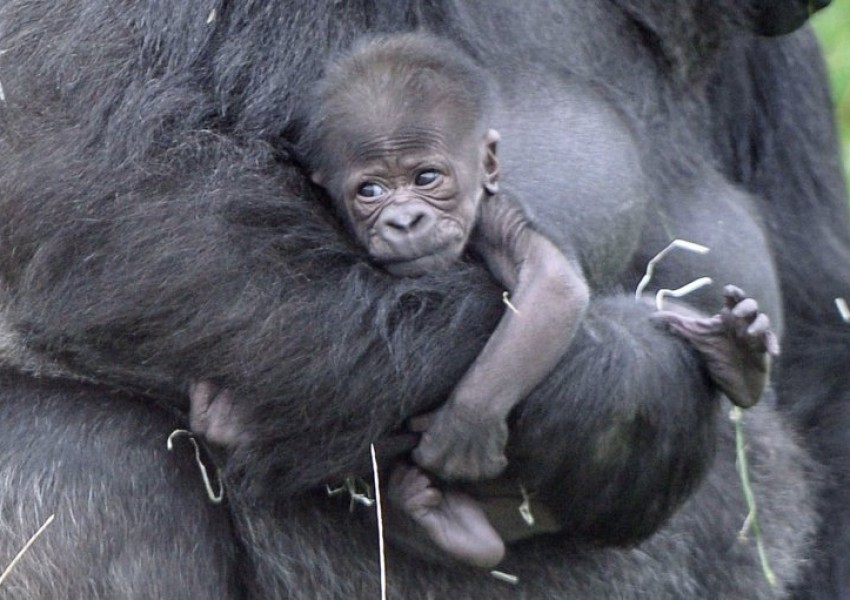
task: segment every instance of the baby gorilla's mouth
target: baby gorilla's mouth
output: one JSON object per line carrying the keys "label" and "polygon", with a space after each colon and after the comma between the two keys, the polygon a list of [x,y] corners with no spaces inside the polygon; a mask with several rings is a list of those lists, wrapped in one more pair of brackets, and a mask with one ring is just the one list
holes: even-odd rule
{"label": "baby gorilla's mouth", "polygon": [[390,274],[398,276],[417,276],[446,269],[460,257],[467,243],[466,231],[455,222],[448,220],[430,229],[425,235],[413,235],[403,236],[398,239],[387,239],[376,232],[371,235],[369,245],[369,253],[373,260],[385,268]]}
{"label": "baby gorilla's mouth", "polygon": [[381,261],[382,267],[392,275],[402,277],[414,277],[446,269],[456,262],[462,252],[463,244],[456,247],[452,246],[443,248],[436,252],[415,257],[396,260],[396,259]]}

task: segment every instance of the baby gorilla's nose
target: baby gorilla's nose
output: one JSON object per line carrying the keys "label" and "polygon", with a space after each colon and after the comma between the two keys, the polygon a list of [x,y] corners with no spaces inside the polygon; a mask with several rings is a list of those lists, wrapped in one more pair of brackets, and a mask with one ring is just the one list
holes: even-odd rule
{"label": "baby gorilla's nose", "polygon": [[422,224],[425,214],[420,211],[406,211],[403,215],[398,215],[387,223],[387,226],[398,230],[402,232],[412,232],[418,225]]}
{"label": "baby gorilla's nose", "polygon": [[432,209],[423,203],[403,203],[385,208],[381,217],[378,229],[380,234],[386,242],[393,246],[406,247],[417,244],[422,237],[428,236],[437,220]]}

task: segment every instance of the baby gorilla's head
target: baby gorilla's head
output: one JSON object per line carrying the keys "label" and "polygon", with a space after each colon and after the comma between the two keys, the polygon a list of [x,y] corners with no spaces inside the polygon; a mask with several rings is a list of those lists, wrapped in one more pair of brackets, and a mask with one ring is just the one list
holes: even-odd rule
{"label": "baby gorilla's head", "polygon": [[319,87],[318,101],[305,138],[314,181],[328,191],[356,238],[363,244],[373,259],[394,275],[412,276],[447,267],[461,255],[474,228],[479,201],[484,193],[495,193],[498,176],[496,153],[498,134],[485,124],[491,101],[488,81],[482,72],[460,49],[421,33],[379,38],[369,41],[333,65]]}

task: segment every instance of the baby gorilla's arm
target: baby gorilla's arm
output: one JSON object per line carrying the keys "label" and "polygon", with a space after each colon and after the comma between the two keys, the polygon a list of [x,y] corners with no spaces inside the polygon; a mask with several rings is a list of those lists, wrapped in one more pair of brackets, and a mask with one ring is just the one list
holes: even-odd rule
{"label": "baby gorilla's arm", "polygon": [[[563,524],[558,521],[556,512],[547,505],[523,495],[517,481],[505,478],[464,486],[468,494],[446,499],[423,474],[407,473],[398,489],[390,492],[401,499],[397,502],[428,534],[429,539],[456,558],[472,563],[471,558],[496,557],[498,545],[491,534],[490,525],[502,541],[508,543],[560,530]],[[759,311],[757,302],[735,286],[727,286],[724,290],[724,308],[714,316],[706,316],[683,306],[670,304],[670,310],[655,312],[653,319],[689,341],[704,358],[707,371],[715,385],[739,406],[752,406],[760,398],[768,379],[770,356],[778,354],[779,348],[767,315]],[[535,519],[534,525],[529,525],[520,518],[518,506],[529,499]],[[456,528],[450,537],[446,531],[447,526]],[[483,510],[486,520],[482,520],[479,510]],[[407,537],[416,539],[412,531]]]}
{"label": "baby gorilla's arm", "polygon": [[546,238],[530,228],[522,211],[504,198],[494,197],[483,200],[473,248],[483,257],[494,276],[513,292],[511,301],[517,312],[507,310],[485,347],[458,384],[445,405],[419,424],[419,429],[426,429],[413,455],[419,465],[445,479],[474,481],[496,477],[508,464],[504,452],[508,434],[506,419],[512,408],[532,391],[554,367],[569,345],[589,300],[589,292],[582,276],[561,251]]}

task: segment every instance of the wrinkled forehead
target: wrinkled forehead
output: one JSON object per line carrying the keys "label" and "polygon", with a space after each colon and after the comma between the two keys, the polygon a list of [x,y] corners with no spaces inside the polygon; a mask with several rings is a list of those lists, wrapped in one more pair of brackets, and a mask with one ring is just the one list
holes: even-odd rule
{"label": "wrinkled forehead", "polygon": [[361,111],[344,111],[334,115],[336,122],[328,124],[324,141],[325,151],[350,164],[381,160],[391,156],[406,155],[422,155],[430,153],[463,156],[470,147],[476,144],[483,133],[477,119],[449,107],[430,107],[426,110],[416,107],[387,106],[374,105]]}
{"label": "wrinkled forehead", "polygon": [[450,131],[440,127],[430,127],[426,125],[409,125],[391,129],[364,131],[352,136],[344,145],[343,149],[348,158],[357,162],[367,162],[384,159],[389,156],[418,155],[431,153],[450,154],[450,149],[458,147],[457,136]]}

